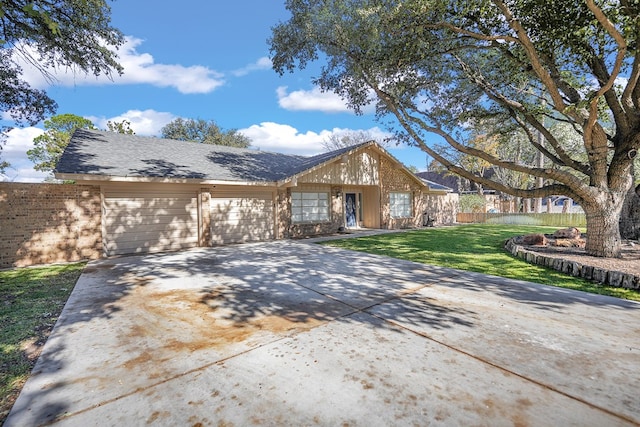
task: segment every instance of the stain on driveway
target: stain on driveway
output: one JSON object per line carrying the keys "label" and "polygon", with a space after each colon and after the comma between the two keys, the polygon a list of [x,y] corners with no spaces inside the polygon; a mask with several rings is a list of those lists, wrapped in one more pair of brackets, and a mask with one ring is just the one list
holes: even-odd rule
{"label": "stain on driveway", "polygon": [[281,241],[103,260],[90,263],[81,276],[35,368],[4,426],[41,425],[79,426],[94,425],[247,425],[293,424],[298,425],[633,425],[640,422],[640,404],[637,398],[640,370],[640,305],[628,301],[358,253],[301,242]]}

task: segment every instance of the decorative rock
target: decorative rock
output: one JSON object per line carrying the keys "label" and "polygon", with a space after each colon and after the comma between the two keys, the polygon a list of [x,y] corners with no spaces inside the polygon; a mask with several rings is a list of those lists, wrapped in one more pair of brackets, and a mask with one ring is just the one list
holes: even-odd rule
{"label": "decorative rock", "polygon": [[[520,258],[530,263],[554,269],[563,273],[593,281],[606,285],[631,289],[640,289],[640,276],[632,274],[628,274],[616,271],[611,271],[589,265],[584,265],[578,262],[550,256],[539,253],[534,250],[527,250],[517,243],[524,243],[524,236],[518,236],[506,241],[504,247],[516,257]],[[575,239],[575,241],[585,241],[582,239]],[[529,241],[533,241],[540,238],[533,238]]]}
{"label": "decorative rock", "polygon": [[607,271],[600,268],[595,268],[594,266],[592,274],[592,280],[602,284],[606,283],[607,281],[608,272]]}
{"label": "decorative rock", "polygon": [[563,260],[559,258],[555,258],[554,261],[553,268],[559,271],[562,271]]}
{"label": "decorative rock", "polygon": [[621,285],[623,288],[634,289],[639,289],[640,287],[640,280],[636,276],[629,274],[624,274],[622,280]]}
{"label": "decorative rock", "polygon": [[608,284],[609,286],[620,287],[622,283],[623,275],[623,273],[616,271],[609,271],[608,278]]}
{"label": "decorative rock", "polygon": [[593,271],[594,267],[590,266],[583,266],[581,272],[581,277],[587,280],[592,280],[593,276]]}
{"label": "decorative rock", "polygon": [[570,228],[560,229],[555,232],[554,231],[553,237],[557,238],[572,239],[576,239],[580,237],[581,237],[581,233],[577,228],[573,227],[568,227]]}
{"label": "decorative rock", "polygon": [[521,247],[514,244],[512,244],[511,251],[512,255],[517,256],[518,251],[522,250],[521,249]]}
{"label": "decorative rock", "polygon": [[547,240],[544,234],[538,233],[534,233],[536,234],[530,234],[522,236],[522,242],[520,242],[524,245],[528,245],[543,246],[547,244]]}
{"label": "decorative rock", "polygon": [[584,248],[586,245],[586,241],[583,239],[579,238],[575,238],[573,239],[556,239],[554,243],[554,246],[561,247],[575,247]]}
{"label": "decorative rock", "polygon": [[581,264],[577,262],[572,262],[572,268],[571,275],[575,277],[579,277],[581,276],[582,264]]}

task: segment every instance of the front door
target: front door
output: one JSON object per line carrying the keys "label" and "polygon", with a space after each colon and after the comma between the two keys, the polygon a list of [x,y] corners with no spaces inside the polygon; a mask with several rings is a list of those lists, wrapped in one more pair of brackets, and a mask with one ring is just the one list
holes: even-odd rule
{"label": "front door", "polygon": [[355,228],[357,225],[357,202],[356,204],[357,199],[355,193],[345,193],[345,217],[346,227],[351,228]]}

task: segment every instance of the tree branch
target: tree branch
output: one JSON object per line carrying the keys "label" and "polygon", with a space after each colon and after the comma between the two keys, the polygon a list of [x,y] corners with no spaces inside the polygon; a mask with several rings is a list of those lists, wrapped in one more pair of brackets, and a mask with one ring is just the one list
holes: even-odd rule
{"label": "tree branch", "polygon": [[595,4],[593,0],[585,0],[587,5],[598,21],[614,40],[618,47],[613,69],[608,79],[601,87],[590,101],[589,116],[585,129],[585,135],[588,145],[594,130],[598,117],[598,103],[600,97],[612,88],[624,62],[627,50],[627,45],[626,41],[600,8]]}
{"label": "tree branch", "polygon": [[554,105],[555,109],[561,112],[565,111],[567,107],[559,90],[554,80],[548,71],[544,68],[543,63],[536,50],[534,44],[529,37],[525,30],[519,22],[514,16],[506,4],[501,0],[492,0],[495,5],[501,10],[510,27],[516,32],[518,41],[523,47],[527,56],[530,61],[534,71],[546,88],[550,95]]}
{"label": "tree branch", "polygon": [[[558,164],[570,167],[586,175],[589,175],[589,167],[574,160],[562,147],[550,131],[539,121],[519,102],[509,99],[500,92],[492,85],[480,74],[473,72],[467,63],[456,57],[466,75],[480,87],[487,96],[510,111],[516,111],[522,115],[530,125],[543,134],[543,135],[553,148],[557,155],[557,157],[553,155],[530,138],[530,140],[537,149],[545,154],[553,161],[559,160]],[[521,127],[526,130],[526,125]]]}

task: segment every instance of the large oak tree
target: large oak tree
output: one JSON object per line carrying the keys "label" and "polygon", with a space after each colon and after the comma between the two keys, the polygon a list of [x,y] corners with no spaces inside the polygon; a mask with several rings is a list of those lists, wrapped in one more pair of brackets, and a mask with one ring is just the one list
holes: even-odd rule
{"label": "large oak tree", "polygon": [[[425,151],[449,170],[481,184],[518,197],[532,198],[563,194],[579,202],[586,214],[588,231],[587,252],[595,256],[619,257],[621,245],[618,223],[625,196],[632,185],[632,162],[640,147],[640,62],[638,47],[640,28],[640,0],[289,0],[285,3],[292,17],[274,27],[270,42],[275,70],[282,74],[320,60],[323,66],[315,81],[321,88],[339,93],[358,111],[373,100],[380,118],[393,117],[399,137]],[[521,164],[475,148],[469,126],[491,120],[507,134],[517,128],[527,136],[527,143],[545,156],[544,168]],[[427,134],[435,134],[458,152],[480,158],[497,168],[528,174],[541,184],[529,189],[517,188],[476,175],[426,143]],[[580,140],[579,154],[554,133],[557,122],[567,124]]]}

